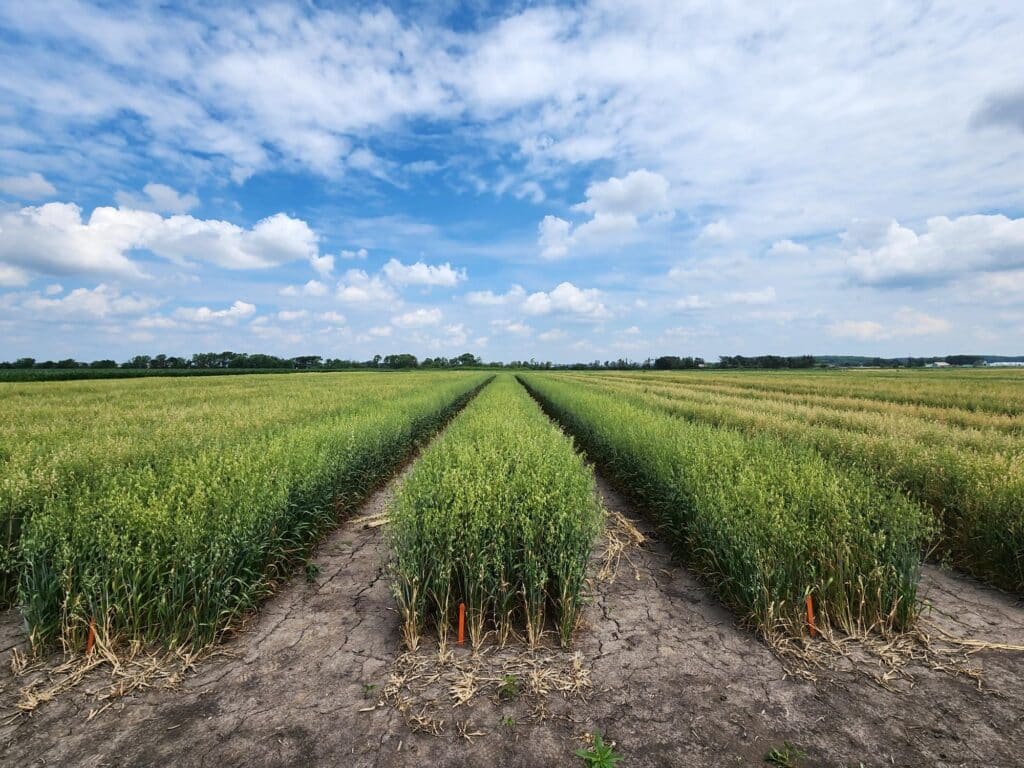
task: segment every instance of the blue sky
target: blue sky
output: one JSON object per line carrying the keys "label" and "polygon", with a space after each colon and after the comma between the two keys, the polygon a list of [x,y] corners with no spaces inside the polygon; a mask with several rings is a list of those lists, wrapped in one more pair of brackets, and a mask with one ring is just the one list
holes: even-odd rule
{"label": "blue sky", "polygon": [[347,4],[140,4],[129,10],[97,2],[0,4],[0,358],[95,358],[226,349],[353,358],[396,352],[449,356],[472,350],[486,359],[589,360],[669,354],[869,354],[1024,353],[1024,73],[1019,64],[1024,8],[1012,3],[768,4],[653,2]]}

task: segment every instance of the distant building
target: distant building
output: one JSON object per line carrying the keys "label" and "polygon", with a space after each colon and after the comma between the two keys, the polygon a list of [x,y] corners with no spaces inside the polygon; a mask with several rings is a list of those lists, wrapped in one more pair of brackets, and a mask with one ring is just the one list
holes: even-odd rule
{"label": "distant building", "polygon": [[999,361],[987,363],[989,367],[1024,367],[1024,361]]}
{"label": "distant building", "polygon": [[942,361],[935,361],[937,362],[927,363],[925,367],[930,368],[941,368],[950,367],[949,363]]}

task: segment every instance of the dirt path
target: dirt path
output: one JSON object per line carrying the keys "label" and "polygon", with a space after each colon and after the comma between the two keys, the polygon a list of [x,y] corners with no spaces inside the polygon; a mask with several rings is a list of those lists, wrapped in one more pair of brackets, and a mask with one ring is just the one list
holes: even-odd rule
{"label": "dirt path", "polygon": [[[0,765],[351,766],[516,766],[583,765],[570,755],[594,726],[616,741],[625,766],[763,765],[764,753],[788,739],[809,754],[803,765],[1011,766],[1024,764],[1024,655],[984,651],[975,656],[994,692],[980,692],[972,680],[918,667],[908,693],[887,692],[860,673],[841,672],[818,684],[787,677],[780,659],[745,630],[691,576],[671,562],[666,549],[641,522],[649,541],[633,552],[613,582],[599,585],[578,644],[595,686],[584,701],[549,697],[547,718],[532,723],[529,702],[482,697],[450,711],[443,735],[416,734],[394,707],[374,706],[398,652],[398,619],[380,568],[384,553],[381,528],[345,523],[321,545],[314,560],[321,569],[314,585],[298,576],[269,601],[250,629],[227,644],[233,656],[207,660],[175,690],[151,690],[133,694],[87,721],[93,702],[86,693],[108,682],[100,675],[79,690],[0,726]],[[1024,644],[1024,607],[1003,596],[930,568],[925,575],[925,596],[936,604],[932,619],[949,633]],[[382,512],[394,488],[394,482],[368,500],[360,515]],[[636,519],[628,503],[602,483],[606,505]],[[20,683],[5,669],[0,675],[5,712]],[[10,615],[0,622],[0,641],[15,636],[18,620]]]}

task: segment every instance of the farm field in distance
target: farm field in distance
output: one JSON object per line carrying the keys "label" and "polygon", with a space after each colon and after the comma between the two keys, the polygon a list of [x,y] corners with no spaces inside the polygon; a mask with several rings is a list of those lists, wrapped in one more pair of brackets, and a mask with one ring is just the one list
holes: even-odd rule
{"label": "farm field in distance", "polygon": [[[12,761],[98,756],[144,764],[177,754],[172,736],[146,743],[140,729],[185,727],[220,760],[236,761],[244,744],[287,728],[310,695],[322,703],[281,763],[325,760],[343,733],[358,764],[569,764],[595,731],[614,743],[623,765],[759,762],[773,751],[800,764],[872,764],[879,753],[899,764],[922,764],[958,749],[1012,765],[1024,696],[1012,682],[1024,674],[1024,371],[568,372],[469,370],[113,380],[0,384],[0,502],[6,611],[0,629],[14,665],[3,681],[3,704],[13,715],[0,734]],[[931,711],[943,734],[924,744],[901,736]],[[220,720],[250,722],[242,741],[220,739]]]}

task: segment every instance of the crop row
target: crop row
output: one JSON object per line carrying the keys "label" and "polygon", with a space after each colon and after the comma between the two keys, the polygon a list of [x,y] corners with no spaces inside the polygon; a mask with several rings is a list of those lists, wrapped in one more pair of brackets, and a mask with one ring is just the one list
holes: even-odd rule
{"label": "crop row", "polygon": [[647,392],[622,382],[590,379],[590,386],[603,388],[632,403],[695,422],[740,429],[752,434],[768,434],[813,448],[836,465],[865,471],[883,485],[899,488],[935,511],[940,524],[937,546],[960,568],[991,584],[1015,592],[1024,592],[1024,442],[998,433],[990,435],[992,445],[986,450],[972,448],[957,436],[964,431],[950,428],[945,433],[899,421],[877,423],[874,429],[853,430],[850,425],[858,416],[839,411],[832,419],[817,417],[798,406],[766,406],[759,401],[715,402],[689,392],[685,386]]}
{"label": "crop row", "polygon": [[[961,371],[855,371],[798,373],[794,372],[705,371],[671,373],[658,376],[681,382],[695,381],[720,384],[755,392],[800,394],[860,399],[876,403],[882,402],[979,413],[1005,417],[1024,416],[1024,391],[1018,371],[968,370]],[[637,378],[648,374],[624,373],[611,375]]]}
{"label": "crop row", "polygon": [[486,388],[421,457],[399,490],[389,517],[389,536],[393,554],[394,591],[404,620],[404,641],[413,650],[422,632],[432,624],[443,644],[459,604],[464,603],[469,637],[475,647],[491,629],[503,643],[511,634],[523,632],[530,643],[536,643],[547,622],[557,627],[562,642],[567,644],[576,625],[589,554],[602,521],[591,472],[565,436],[546,417],[511,376],[504,374]]}
{"label": "crop row", "polygon": [[[214,444],[200,444],[197,451],[176,449],[171,433],[158,443],[168,454],[147,452],[145,440],[131,441],[148,459],[101,465],[54,486],[60,491],[44,498],[23,524],[18,559],[19,601],[36,644],[60,640],[68,647],[82,647],[91,622],[110,639],[156,641],[172,646],[205,644],[249,610],[304,553],[319,534],[391,472],[416,443],[436,430],[485,380],[481,375],[442,374],[419,377],[412,384],[402,376],[386,381],[347,376],[304,378],[305,391],[290,391],[291,397],[319,403],[320,413],[288,424],[272,417],[276,408],[293,412],[296,406],[282,392],[251,416],[254,424],[275,423],[276,428],[245,430],[245,416],[235,423],[228,417]],[[129,389],[147,382],[121,384]]]}
{"label": "crop row", "polygon": [[559,377],[531,374],[520,377],[545,408],[574,436],[600,466],[650,512],[684,560],[704,575],[722,599],[764,632],[804,633],[806,624],[806,597],[810,597],[819,623],[849,631],[904,628],[912,623],[918,610],[916,595],[922,551],[932,532],[932,516],[900,494],[883,488],[858,471],[837,469],[806,446],[673,418],[663,411],[624,400],[620,395]]}
{"label": "crop row", "polygon": [[238,446],[245,441],[260,440],[304,424],[414,392],[425,380],[381,374],[364,376],[339,374],[316,379],[307,377],[264,378],[257,376],[230,379],[117,381],[3,386],[0,402],[0,604],[13,600],[17,584],[21,532],[27,520],[43,508],[67,502],[68,498],[94,489],[116,475],[128,475],[140,471],[162,472],[181,458]]}

